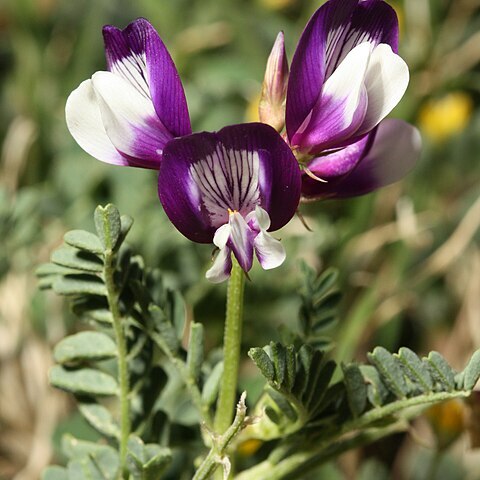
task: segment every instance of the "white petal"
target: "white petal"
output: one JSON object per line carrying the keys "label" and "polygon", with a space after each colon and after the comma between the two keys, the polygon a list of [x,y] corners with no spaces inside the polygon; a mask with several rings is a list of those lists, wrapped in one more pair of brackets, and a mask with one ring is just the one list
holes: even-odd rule
{"label": "white petal", "polygon": [[231,257],[231,252],[230,248],[227,247],[220,249],[212,266],[206,273],[206,278],[213,283],[219,283],[229,278],[232,266]]}
{"label": "white petal", "polygon": [[265,232],[261,232],[256,236],[254,243],[255,251],[258,259],[263,269],[267,270],[275,268],[281,265],[284,261],[286,257],[286,252],[280,241],[274,238],[269,234]]}
{"label": "white petal", "polygon": [[344,110],[343,113],[345,126],[350,125],[361,100],[361,95],[364,85],[364,81],[371,53],[373,49],[373,45],[368,42],[364,42],[351,50],[337,68],[327,80],[323,86],[322,96],[333,97],[338,103],[343,105]]}
{"label": "white petal", "polygon": [[268,230],[270,227],[271,223],[270,218],[268,214],[264,209],[257,205],[255,209],[255,216],[259,226],[261,230]]}
{"label": "white petal", "polygon": [[93,86],[96,92],[104,125],[107,133],[112,142],[118,150],[133,157],[152,159],[156,156],[160,157],[164,146],[172,137],[162,124],[157,116],[152,102],[123,78],[111,72],[96,72],[92,78]]}
{"label": "white petal", "polygon": [[244,271],[247,272],[251,269],[253,260],[253,252],[254,234],[240,213],[234,212],[229,215],[229,224],[231,228],[230,239],[229,245],[232,249],[237,260]]}
{"label": "white petal", "polygon": [[390,46],[386,44],[380,44],[372,52],[365,79],[365,85],[368,97],[368,106],[364,121],[356,134],[360,135],[369,131],[388,115],[399,102],[403,96],[407,88],[409,81],[409,73],[408,66],[402,58],[393,52]]}
{"label": "white petal", "polygon": [[116,149],[107,135],[102,119],[95,92],[91,80],[86,80],[80,84],[78,88],[71,93],[67,100],[65,109],[66,113],[66,121],[68,129],[81,148],[97,159],[107,163],[119,165],[127,165],[127,161]]}
{"label": "white petal", "polygon": [[228,240],[231,232],[231,228],[229,224],[225,224],[223,225],[217,229],[214,235],[213,242],[219,249],[223,249],[225,247]]}

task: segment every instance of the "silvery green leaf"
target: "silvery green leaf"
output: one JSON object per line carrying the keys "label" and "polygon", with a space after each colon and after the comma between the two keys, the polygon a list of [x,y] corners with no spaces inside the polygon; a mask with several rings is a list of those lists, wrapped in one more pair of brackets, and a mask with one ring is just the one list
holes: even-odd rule
{"label": "silvery green leaf", "polygon": [[432,375],[437,381],[441,386],[443,390],[452,391],[455,389],[455,373],[440,353],[433,351],[429,353],[427,358],[425,359]]}
{"label": "silvery green leaf", "polygon": [[61,366],[57,365],[51,368],[49,374],[50,385],[76,394],[80,394],[96,396],[106,396],[115,395],[119,392],[116,380],[111,376],[105,373],[89,368],[84,368],[76,370],[69,370]]}
{"label": "silvery green leaf", "polygon": [[379,407],[384,405],[389,395],[389,392],[380,375],[380,374],[376,368],[370,365],[361,365],[360,368],[361,372],[364,377],[367,384],[367,392],[368,398],[371,404],[375,407]]}
{"label": "silvery green leaf", "polygon": [[72,269],[89,272],[99,273],[103,271],[103,262],[95,255],[89,252],[76,249],[72,247],[65,246],[59,248],[52,253],[51,260],[52,262],[58,265]]}
{"label": "silvery green leaf", "polygon": [[283,386],[286,374],[286,357],[285,348],[280,343],[276,342],[270,342],[271,359],[273,363],[275,371],[275,382],[279,387]]}
{"label": "silvery green leaf", "polygon": [[79,403],[79,410],[88,423],[98,431],[105,436],[118,439],[120,435],[120,430],[118,425],[116,424],[110,411],[101,405],[94,403]]}
{"label": "silvery green leaf", "polygon": [[86,457],[103,451],[107,451],[112,454],[116,454],[116,450],[107,445],[77,439],[73,435],[66,433],[62,438],[61,445],[63,454],[69,459],[72,459]]}
{"label": "silvery green leaf", "polygon": [[35,273],[37,277],[44,277],[60,275],[78,274],[78,270],[66,267],[52,263],[46,263],[41,265],[36,269]]}
{"label": "silvery green leaf", "polygon": [[202,365],[204,357],[204,333],[203,324],[192,322],[190,328],[190,332],[187,356],[187,365],[191,378],[197,381],[200,375]]}
{"label": "silvery green leaf", "polygon": [[82,230],[73,230],[68,232],[64,235],[64,239],[65,243],[69,245],[77,248],[83,250],[96,254],[103,254],[103,248],[99,238],[92,233]]}
{"label": "silvery green leaf", "polygon": [[365,410],[367,402],[367,387],[363,376],[358,365],[354,363],[347,364],[349,365],[342,364],[342,368],[344,376],[344,381],[347,393],[347,399],[352,413],[355,418],[359,416]]}
{"label": "silvery green leaf", "polygon": [[110,337],[103,333],[91,331],[85,331],[67,337],[61,340],[54,348],[54,358],[56,362],[61,364],[75,362],[80,362],[86,360],[96,361],[117,357],[117,348],[115,343]]}
{"label": "silvery green leaf", "polygon": [[121,221],[118,209],[113,204],[108,204],[106,207],[98,206],[95,211],[94,216],[94,220],[97,233],[104,250],[114,250],[117,245],[121,232]]}
{"label": "silvery green leaf", "polygon": [[204,385],[202,392],[202,400],[205,405],[210,406],[214,403],[218,394],[220,382],[222,377],[223,371],[223,362],[218,362],[213,369],[211,373],[207,379]]}
{"label": "silvery green leaf", "polygon": [[317,295],[322,295],[328,292],[331,288],[335,286],[338,278],[338,271],[332,268],[329,268],[320,275],[315,282],[315,288]]}
{"label": "silvery green leaf", "polygon": [[290,403],[283,395],[272,388],[268,387],[266,390],[267,393],[278,406],[280,410],[290,421],[295,422],[298,417],[297,413],[291,405]]}
{"label": "silvery green leaf", "polygon": [[172,458],[171,451],[167,448],[162,447],[154,444],[144,444],[141,439],[135,436],[131,436],[128,441],[127,464],[129,471],[135,480],[156,480],[160,479],[165,469],[170,463]]}
{"label": "silvery green leaf", "polygon": [[53,290],[60,295],[82,295],[86,294],[104,296],[108,294],[104,283],[100,278],[92,275],[82,274],[76,275],[69,275],[62,277],[57,277],[53,283]]}
{"label": "silvery green leaf", "polygon": [[430,392],[433,388],[433,382],[428,368],[413,351],[403,346],[395,356],[400,360],[404,371],[411,380],[421,388],[425,392]]}
{"label": "silvery green leaf", "polygon": [[161,308],[156,305],[151,305],[149,310],[158,336],[153,338],[158,339],[160,348],[168,348],[169,352],[175,353],[180,349],[180,343],[175,329],[168,319],[165,312]]}
{"label": "silvery green leaf", "polygon": [[371,363],[373,363],[380,373],[385,383],[392,392],[399,398],[405,398],[408,392],[408,388],[400,365],[394,356],[383,347],[376,347],[373,352],[368,354],[368,357]]}
{"label": "silvery green leaf", "polygon": [[122,243],[125,239],[129,232],[134,222],[133,218],[128,215],[121,215],[120,220],[121,224],[121,228],[120,243]]}
{"label": "silvery green leaf", "polygon": [[56,466],[49,466],[42,472],[41,479],[42,480],[69,480],[67,468],[66,470],[64,467]]}
{"label": "silvery green leaf", "polygon": [[477,382],[480,377],[480,350],[477,350],[472,356],[465,369],[464,370],[464,379],[463,386],[465,390],[472,390],[475,386]]}
{"label": "silvery green leaf", "polygon": [[283,386],[286,391],[290,392],[294,386],[296,373],[296,353],[294,345],[288,345],[286,348],[286,372],[285,381]]}
{"label": "silvery green leaf", "polygon": [[336,369],[336,363],[330,360],[325,363],[322,367],[320,373],[317,378],[315,384],[313,388],[312,394],[309,399],[307,406],[310,412],[314,415],[323,401],[334,373]]}
{"label": "silvery green leaf", "polygon": [[257,347],[249,349],[248,355],[259,369],[262,374],[267,380],[269,382],[273,382],[275,378],[275,369],[273,364],[269,356],[264,349]]}

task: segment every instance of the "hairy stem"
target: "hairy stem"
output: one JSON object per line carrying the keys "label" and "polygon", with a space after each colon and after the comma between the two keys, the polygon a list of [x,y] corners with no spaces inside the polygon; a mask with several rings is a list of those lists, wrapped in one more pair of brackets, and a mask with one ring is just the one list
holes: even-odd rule
{"label": "hairy stem", "polygon": [[238,373],[240,360],[240,353],[242,330],[243,304],[244,284],[244,273],[242,269],[235,258],[233,258],[231,275],[228,286],[223,350],[224,354],[224,370],[219,395],[214,425],[215,431],[219,434],[224,433],[232,422],[238,377]]}
{"label": "hairy stem", "polygon": [[247,394],[243,393],[237,406],[236,414],[232,424],[225,432],[224,434],[213,439],[213,445],[209,453],[200,466],[194,475],[193,480],[204,480],[210,478],[220,464],[224,465],[225,477],[228,476],[231,466],[228,459],[225,455],[227,449],[230,444],[242,429],[245,425],[246,411],[245,398]]}
{"label": "hairy stem", "polygon": [[120,402],[120,434],[119,457],[120,464],[119,469],[119,478],[123,478],[123,473],[125,469],[126,456],[127,452],[127,444],[130,433],[129,388],[129,375],[127,361],[127,347],[122,318],[119,308],[119,295],[114,280],[114,254],[110,249],[105,252],[104,273],[104,278],[107,291],[107,297],[110,311],[113,318],[113,326],[118,352],[118,379],[120,390],[119,394]]}

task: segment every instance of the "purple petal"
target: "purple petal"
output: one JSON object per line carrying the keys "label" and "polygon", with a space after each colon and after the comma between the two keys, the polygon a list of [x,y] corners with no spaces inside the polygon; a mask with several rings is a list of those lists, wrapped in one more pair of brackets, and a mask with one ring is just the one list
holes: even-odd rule
{"label": "purple petal", "polygon": [[394,52],[398,52],[398,21],[394,10],[387,4],[380,0],[330,0],[316,11],[307,25],[300,40],[292,61],[289,84],[287,92],[286,119],[288,138],[292,138],[312,110],[322,92],[323,84],[350,51],[356,46],[367,41],[375,45],[386,43],[390,45]]}
{"label": "purple petal", "polygon": [[141,18],[129,24],[123,31],[113,26],[105,26],[103,30],[108,70],[121,76],[137,89],[139,93],[151,99],[158,117],[172,137],[191,134],[191,128],[187,105],[183,88],[176,68],[164,44],[153,27],[147,20]]}
{"label": "purple petal", "polygon": [[327,183],[317,182],[305,176],[303,180],[302,192],[304,200],[312,200],[331,197],[343,198],[362,195],[400,180],[412,169],[418,159],[421,148],[421,138],[417,129],[402,120],[394,119],[383,120],[372,135],[376,135],[370,148],[366,148],[363,157],[358,161],[357,165],[349,174]]}
{"label": "purple petal", "polygon": [[272,127],[258,123],[229,126],[216,133],[200,133],[172,140],[165,148],[159,176],[159,197],[167,215],[179,231],[191,240],[202,243],[210,243],[217,228],[229,221],[229,210],[240,212],[244,218],[257,204],[268,212],[272,221],[271,230],[276,230],[286,224],[295,213],[299,199],[301,184],[301,177],[298,165],[290,149]]}
{"label": "purple petal", "polygon": [[[311,161],[308,165],[308,169],[316,176],[324,180],[333,181],[352,171],[360,160],[370,150],[372,142],[374,138],[374,134],[364,136],[358,141],[342,149],[329,154],[318,157]],[[312,179],[308,184],[313,190],[321,183]],[[304,195],[305,183],[306,179],[304,179],[304,186],[301,188]]]}
{"label": "purple petal", "polygon": [[354,135],[364,120],[368,105],[367,94],[364,84],[364,78],[366,74],[371,54],[371,46],[367,42],[356,47],[347,56],[341,64],[325,82],[321,96],[304,123],[291,139],[291,145],[300,147],[301,152],[308,152],[314,155],[331,148],[337,148],[343,145],[350,137]]}

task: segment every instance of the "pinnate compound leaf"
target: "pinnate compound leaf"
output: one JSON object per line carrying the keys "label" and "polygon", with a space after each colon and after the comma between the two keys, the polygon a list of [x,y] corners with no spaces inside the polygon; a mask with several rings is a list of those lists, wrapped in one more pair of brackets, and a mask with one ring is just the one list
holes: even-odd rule
{"label": "pinnate compound leaf", "polygon": [[347,393],[347,398],[351,412],[356,419],[365,409],[367,404],[367,385],[358,365],[354,363],[351,363],[347,365],[342,364],[342,368],[344,376],[344,381]]}
{"label": "pinnate compound leaf", "polygon": [[441,386],[442,390],[453,391],[455,388],[455,373],[449,365],[441,354],[435,351],[431,351],[425,360],[429,368],[432,375]]}
{"label": "pinnate compound leaf", "polygon": [[202,392],[202,402],[208,407],[212,405],[215,401],[217,397],[221,380],[223,373],[223,369],[224,365],[223,362],[218,362],[215,366],[205,382]]}
{"label": "pinnate compound leaf", "polygon": [[94,254],[103,254],[103,248],[99,238],[92,233],[82,230],[73,230],[68,232],[64,235],[64,239],[65,243],[69,245],[78,249],[93,253]]}
{"label": "pinnate compound leaf", "polygon": [[480,377],[480,350],[477,350],[472,356],[465,369],[464,370],[463,385],[464,389],[468,391],[474,388],[477,382]]}
{"label": "pinnate compound leaf", "polygon": [[259,369],[262,374],[266,379],[270,383],[274,381],[275,377],[275,368],[269,356],[263,348],[255,347],[249,350],[248,355]]}
{"label": "pinnate compound leaf", "polygon": [[110,411],[101,405],[94,403],[79,403],[79,410],[88,423],[100,433],[108,437],[119,439],[120,433],[119,426],[116,424]]}
{"label": "pinnate compound leaf", "polygon": [[373,352],[368,354],[368,357],[371,363],[374,364],[380,373],[385,383],[394,394],[399,398],[405,398],[408,392],[408,388],[400,365],[395,357],[383,347],[376,347]]}
{"label": "pinnate compound leaf", "polygon": [[49,466],[42,472],[41,479],[42,480],[69,480],[68,473],[67,469],[63,467],[57,466]]}
{"label": "pinnate compound leaf", "polygon": [[53,283],[53,290],[60,295],[90,295],[107,296],[107,291],[105,285],[100,278],[92,275],[82,274],[70,275],[59,277],[57,277]]}
{"label": "pinnate compound leaf", "polygon": [[156,331],[159,335],[157,337],[160,348],[167,348],[171,353],[176,354],[180,347],[180,342],[174,327],[163,310],[156,305],[151,305],[149,309]]}
{"label": "pinnate compound leaf", "polygon": [[403,346],[395,356],[399,359],[405,373],[414,383],[420,387],[423,392],[429,392],[433,390],[433,382],[428,368],[413,351]]}
{"label": "pinnate compound leaf", "polygon": [[63,246],[54,251],[51,256],[51,261],[55,264],[80,271],[99,273],[103,271],[103,262],[94,254],[71,247],[67,246]]}
{"label": "pinnate compound leaf", "polygon": [[114,250],[116,247],[121,234],[121,218],[118,210],[113,204],[108,204],[106,207],[98,206],[95,211],[94,216],[94,220],[97,233],[104,250]]}
{"label": "pinnate compound leaf", "polygon": [[51,385],[60,389],[79,395],[106,396],[115,395],[119,392],[116,380],[112,376],[94,369],[88,368],[84,368],[76,370],[69,370],[59,365],[55,365],[50,369],[49,378]]}
{"label": "pinnate compound leaf", "polygon": [[116,357],[117,353],[117,349],[113,340],[107,335],[103,333],[91,331],[85,331],[67,337],[60,341],[54,349],[54,358],[57,363],[66,364],[64,363],[79,362],[89,360],[94,361],[107,359]]}

